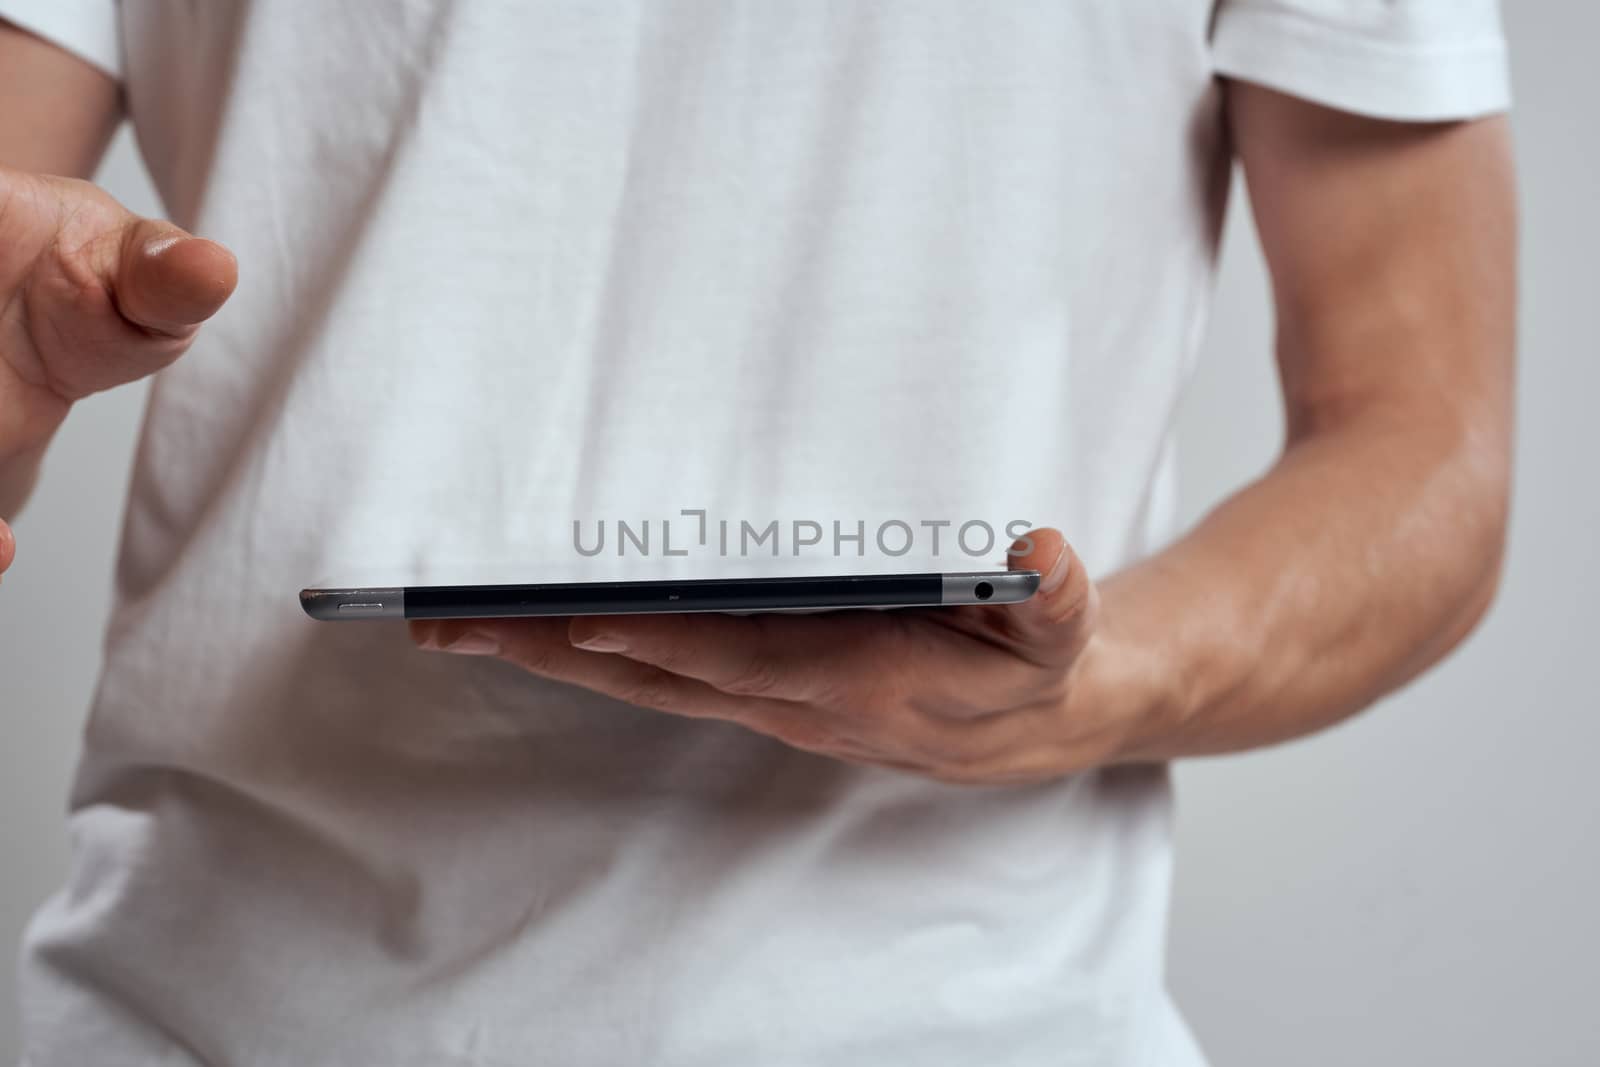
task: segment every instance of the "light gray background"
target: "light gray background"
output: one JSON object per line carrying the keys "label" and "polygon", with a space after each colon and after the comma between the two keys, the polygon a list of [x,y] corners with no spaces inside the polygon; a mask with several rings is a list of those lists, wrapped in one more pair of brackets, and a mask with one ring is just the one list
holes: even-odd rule
{"label": "light gray background", "polygon": [[[1574,0],[1513,0],[1504,11],[1514,51],[1524,226],[1524,286],[1517,502],[1507,580],[1495,612],[1469,644],[1442,668],[1349,726],[1275,751],[1190,764],[1179,770],[1181,835],[1170,965],[1175,992],[1217,1067],[1343,1067],[1350,1064],[1558,1067],[1600,1064],[1600,921],[1600,806],[1590,758],[1599,741],[1594,608],[1600,601],[1600,500],[1595,400],[1600,391],[1594,335],[1600,187],[1600,84],[1592,53],[1600,32],[1600,5]],[[10,952],[31,910],[61,879],[67,857],[62,805],[96,671],[121,501],[144,389],[129,388],[79,404],[50,455],[43,485],[19,523],[20,560],[0,591],[0,940]],[[1186,509],[1192,517],[1268,465],[1280,440],[1266,285],[1242,200],[1232,212],[1216,314],[1201,372],[1183,415]],[[160,213],[126,136],[118,140],[101,180],[136,211]],[[16,1056],[14,979],[0,970],[0,1062]]]}

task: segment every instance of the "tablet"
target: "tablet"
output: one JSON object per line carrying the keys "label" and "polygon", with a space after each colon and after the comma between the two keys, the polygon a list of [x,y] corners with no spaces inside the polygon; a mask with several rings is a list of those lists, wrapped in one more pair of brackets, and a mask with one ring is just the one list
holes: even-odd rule
{"label": "tablet", "polygon": [[880,574],[874,575],[659,580],[487,585],[451,585],[305,589],[300,592],[300,604],[311,618],[328,621],[392,618],[425,619],[710,612],[745,612],[920,607],[1020,603],[1032,597],[1041,580],[1038,571],[993,572]]}

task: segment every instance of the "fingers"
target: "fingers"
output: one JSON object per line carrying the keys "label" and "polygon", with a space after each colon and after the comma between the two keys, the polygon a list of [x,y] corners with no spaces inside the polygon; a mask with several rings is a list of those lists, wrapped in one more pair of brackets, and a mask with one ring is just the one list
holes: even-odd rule
{"label": "fingers", "polygon": [[753,704],[692,679],[621,656],[594,653],[573,647],[567,636],[568,620],[564,618],[539,619],[413,621],[409,627],[412,638],[422,649],[501,658],[540,676],[581,686],[632,704],[694,717],[739,720],[751,718]]}
{"label": "fingers", "polygon": [[635,706],[693,718],[728,721],[812,753],[865,761],[870,754],[851,742],[837,722],[815,706],[729,693],[693,678],[621,655],[594,652],[574,647],[568,637],[568,619],[414,621],[410,625],[412,639],[423,649],[499,657],[540,676],[580,686]]}
{"label": "fingers", "polygon": [[[1031,551],[1025,555],[1007,557],[1009,570],[1038,570],[1042,575],[1038,594],[1021,604],[1000,606],[992,610],[1003,612],[1007,628],[1016,642],[1018,653],[1041,665],[1068,665],[1076,660],[1092,633],[1099,604],[1098,592],[1081,560],[1058,531],[1047,528],[1030,532]],[[1028,542],[1019,541],[1015,547],[1019,548]]]}
{"label": "fingers", "polygon": [[707,615],[577,617],[571,620],[568,635],[573,646],[589,651],[616,654],[704,682],[726,693],[804,702],[820,701],[847,684],[849,676],[862,658],[871,658],[874,645],[871,628],[848,616]]}
{"label": "fingers", "polygon": [[15,557],[15,540],[12,531],[4,520],[0,520],[0,578],[8,570]]}
{"label": "fingers", "polygon": [[1008,708],[1036,697],[1042,685],[1048,683],[1037,666],[1008,649],[932,623],[927,614],[881,611],[845,611],[817,614],[606,616],[573,618],[568,631],[574,647],[630,658],[701,682],[732,695],[851,709],[909,699],[921,710],[954,719],[966,719]]}
{"label": "fingers", "polygon": [[922,721],[933,731],[1024,709],[1055,708],[1092,631],[1099,599],[1083,565],[1057,531],[1033,533],[1031,551],[1012,560],[1013,569],[1038,568],[1043,574],[1039,594],[1024,604],[916,611],[846,611],[812,614],[713,614],[582,616],[569,619],[473,620],[413,624],[413,637],[425,647],[505,658],[541,675],[586,686],[634,704],[694,716],[732,719],[810,750],[838,749],[840,737],[865,729],[873,714],[899,722]]}
{"label": "fingers", "polygon": [[233,292],[237,281],[237,262],[229,250],[214,242],[192,236],[168,222],[149,219],[133,219],[124,230],[114,277],[109,281],[119,313],[130,322],[153,332],[178,337],[188,336],[202,322],[214,315]]}

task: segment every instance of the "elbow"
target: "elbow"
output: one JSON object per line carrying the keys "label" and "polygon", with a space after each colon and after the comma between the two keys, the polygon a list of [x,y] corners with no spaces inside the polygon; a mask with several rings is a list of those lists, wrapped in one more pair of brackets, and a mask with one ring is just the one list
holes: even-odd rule
{"label": "elbow", "polygon": [[1465,637],[1478,627],[1486,617],[1496,601],[1502,585],[1507,552],[1509,518],[1507,509],[1502,507],[1493,519],[1487,520],[1482,545],[1472,563],[1473,579],[1469,582],[1465,605],[1461,612],[1461,637]]}
{"label": "elbow", "polygon": [[1445,545],[1455,544],[1455,551],[1445,555],[1454,558],[1446,579],[1449,595],[1441,599],[1449,606],[1442,619],[1440,656],[1450,651],[1480,626],[1491,610],[1501,589],[1508,551],[1512,492],[1510,444],[1498,435],[1490,442],[1469,433],[1460,438],[1448,464],[1455,491],[1446,494]]}
{"label": "elbow", "polygon": [[1463,583],[1465,588],[1456,623],[1456,636],[1450,643],[1450,648],[1458,644],[1480,626],[1496,602],[1502,583],[1506,552],[1507,522],[1503,517],[1490,535],[1494,541],[1482,547],[1470,564],[1469,578]]}

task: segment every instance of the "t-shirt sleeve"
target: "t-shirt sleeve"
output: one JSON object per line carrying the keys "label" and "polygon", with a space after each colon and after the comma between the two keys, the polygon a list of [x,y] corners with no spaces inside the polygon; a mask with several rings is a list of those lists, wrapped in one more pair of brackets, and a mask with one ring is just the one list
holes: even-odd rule
{"label": "t-shirt sleeve", "polygon": [[1255,83],[1334,108],[1380,118],[1411,121],[1428,121],[1471,118],[1507,110],[1511,96],[1505,43],[1496,0],[1219,0],[1212,29],[1211,48],[1214,70],[1221,75]]}
{"label": "t-shirt sleeve", "polygon": [[119,80],[122,76],[122,60],[119,0],[0,0],[0,18],[50,41],[88,61]]}

